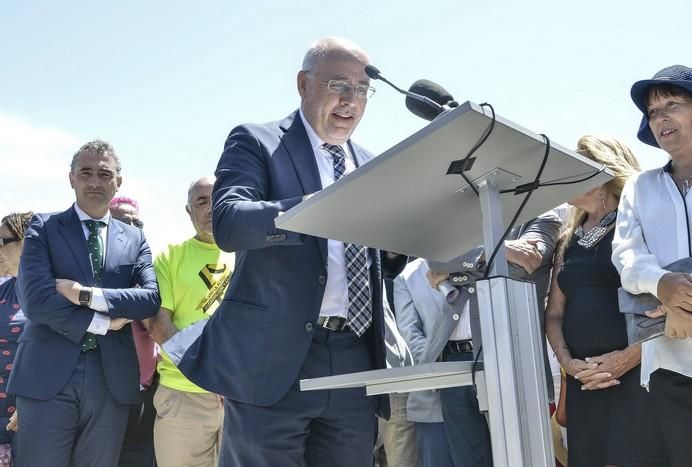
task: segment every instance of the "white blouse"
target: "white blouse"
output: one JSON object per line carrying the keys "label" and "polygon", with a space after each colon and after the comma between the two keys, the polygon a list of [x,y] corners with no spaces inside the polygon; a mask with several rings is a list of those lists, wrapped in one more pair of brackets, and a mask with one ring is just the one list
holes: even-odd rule
{"label": "white blouse", "polygon": [[[668,272],[661,267],[680,259],[691,256],[690,225],[692,218],[692,195],[688,192],[685,198],[679,192],[672,178],[663,167],[641,173],[633,177],[626,183],[620,201],[613,243],[612,261],[620,273],[623,288],[634,294],[647,293],[656,295],[659,279]],[[642,343],[641,382],[643,386],[648,387],[650,374],[661,367],[692,378],[692,338],[675,339],[662,336]]]}

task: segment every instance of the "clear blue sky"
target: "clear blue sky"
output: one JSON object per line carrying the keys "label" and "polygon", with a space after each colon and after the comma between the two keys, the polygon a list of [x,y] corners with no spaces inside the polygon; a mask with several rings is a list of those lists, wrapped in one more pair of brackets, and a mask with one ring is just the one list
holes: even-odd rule
{"label": "clear blue sky", "polygon": [[[353,1],[205,1],[201,2],[120,0],[116,2],[2,0],[0,8],[0,216],[15,210],[53,211],[65,209],[73,200],[67,177],[69,158],[84,141],[98,137],[110,141],[122,158],[125,180],[122,193],[141,200],[146,232],[155,250],[193,234],[184,210],[187,186],[192,179],[213,172],[229,129],[242,122],[278,120],[299,106],[295,77],[308,44],[324,36],[345,36],[360,44],[386,76],[406,88],[419,77],[442,83],[460,101],[491,102],[498,114],[570,148],[583,133],[609,134],[627,141],[647,169],[665,163],[664,153],[637,142],[635,135],[640,116],[628,97],[632,81],[649,77],[662,67],[676,63],[690,65],[692,3],[682,0],[659,3],[641,0],[579,1]],[[426,124],[405,109],[402,98],[380,83],[373,83],[378,88],[353,138],[378,154]]]}

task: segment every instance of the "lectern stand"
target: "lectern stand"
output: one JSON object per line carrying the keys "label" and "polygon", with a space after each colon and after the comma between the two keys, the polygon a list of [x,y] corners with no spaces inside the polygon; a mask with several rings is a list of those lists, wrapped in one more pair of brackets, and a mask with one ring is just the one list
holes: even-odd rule
{"label": "lectern stand", "polygon": [[[433,122],[365,165],[282,215],[276,221],[277,227],[316,236],[360,244],[389,251],[445,262],[480,244],[484,244],[487,256],[491,253],[526,194],[500,193],[535,179],[546,148],[543,138],[497,115],[492,135],[474,154],[475,162],[466,175],[475,187],[475,191],[458,176],[445,175],[451,161],[463,158],[491,123],[491,118],[482,107],[466,102]],[[540,327],[534,284],[510,279],[505,256],[502,250],[496,257],[489,279],[479,281],[470,290],[478,294],[480,335],[474,334],[474,347],[482,340],[484,368],[474,374],[481,410],[488,410],[494,465],[499,466],[519,466],[530,467],[554,465],[549,426],[546,386],[542,352],[543,333]],[[327,377],[301,381],[301,390],[365,387],[368,395],[458,386],[472,384],[471,365],[466,362],[437,363]],[[540,182],[554,184],[536,190],[517,221],[524,222],[578,195],[610,180],[611,173],[582,156],[553,143]],[[561,185],[555,182],[574,182]]]}

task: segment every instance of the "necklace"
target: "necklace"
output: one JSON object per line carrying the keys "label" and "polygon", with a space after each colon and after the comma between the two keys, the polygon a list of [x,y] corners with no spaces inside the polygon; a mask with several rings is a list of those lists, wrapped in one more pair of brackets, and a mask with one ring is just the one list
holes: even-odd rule
{"label": "necklace", "polygon": [[677,180],[681,185],[681,186],[680,190],[683,196],[686,196],[688,192],[690,189],[690,185],[689,181],[691,177],[685,177],[674,175],[673,176],[674,180]]}
{"label": "necklace", "polygon": [[576,228],[574,234],[578,238],[577,243],[584,248],[590,248],[601,240],[607,233],[610,225],[614,223],[618,212],[614,210],[608,213],[602,218],[600,222],[586,233],[584,233],[583,226],[581,225]]}

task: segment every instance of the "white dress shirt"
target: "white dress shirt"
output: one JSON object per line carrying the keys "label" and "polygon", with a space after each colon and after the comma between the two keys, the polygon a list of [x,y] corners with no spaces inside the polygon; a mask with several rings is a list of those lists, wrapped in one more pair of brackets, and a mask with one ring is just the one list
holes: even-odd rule
{"label": "white dress shirt", "polygon": [[[327,267],[328,272],[326,285],[319,316],[334,316],[347,317],[348,303],[348,294],[344,242],[327,239],[328,260]],[[323,189],[334,183],[333,155],[321,147],[324,143],[307,121],[301,109],[299,114],[305,128],[315,156]],[[346,154],[344,176],[358,167],[347,143],[340,146]],[[371,259],[368,255],[368,268],[371,264]]]}
{"label": "white dress shirt", "polygon": [[[96,287],[92,287],[92,296],[89,308],[96,311],[88,328],[87,332],[100,335],[105,335],[108,331],[110,324],[110,317],[104,313],[108,313],[108,306],[101,288]],[[90,233],[85,221],[92,220],[103,222],[105,226],[99,229],[99,236],[101,237],[103,248],[103,260],[105,260],[107,249],[108,226],[111,218],[110,213],[99,219],[95,219],[91,217],[78,207],[75,202],[74,208],[79,218],[86,239],[88,240]]]}
{"label": "white dress shirt", "polygon": [[[621,196],[613,243],[612,261],[620,273],[623,288],[634,294],[649,293],[656,296],[658,283],[661,277],[668,272],[661,267],[682,258],[689,257],[691,245],[688,220],[692,220],[692,196],[689,191],[684,200],[671,177],[664,169],[660,168],[644,172],[631,178],[626,184]],[[641,384],[648,387],[649,375],[661,367],[692,378],[692,338],[675,339],[662,336],[642,343]]]}

